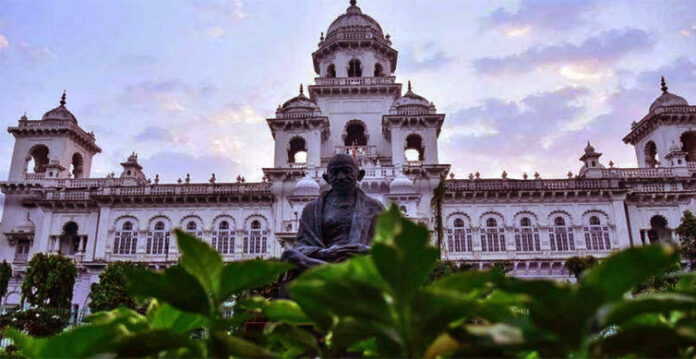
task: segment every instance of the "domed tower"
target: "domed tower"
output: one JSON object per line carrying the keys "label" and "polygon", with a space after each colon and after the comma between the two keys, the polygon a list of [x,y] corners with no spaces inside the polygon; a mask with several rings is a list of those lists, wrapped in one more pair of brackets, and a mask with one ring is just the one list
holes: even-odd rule
{"label": "domed tower", "polygon": [[96,145],[94,134],[85,132],[78,124],[76,118],[66,107],[66,95],[64,91],[59,106],[45,113],[41,120],[29,120],[24,114],[18,122],[18,126],[8,128],[8,132],[16,138],[9,176],[9,181],[40,180],[47,178],[85,178],[90,176],[92,157],[102,150]]}
{"label": "domed tower", "polygon": [[437,114],[434,104],[423,97],[413,92],[410,80],[407,92],[393,103],[388,115],[383,116],[382,123],[382,130],[385,138],[391,142],[392,154],[392,162],[395,167],[430,165],[438,165],[438,152],[437,141],[445,116],[444,114]]}
{"label": "domed tower", "polygon": [[[661,94],[651,105],[648,113],[638,122],[632,124],[630,133],[622,141],[634,146],[639,167],[649,168],[660,167],[672,167],[673,161],[667,160],[668,155],[673,151],[672,147],[676,144],[681,150],[686,153],[686,162],[696,162],[696,106],[692,106],[682,97],[669,92],[664,77],[661,78]],[[675,166],[681,161],[674,161]]]}
{"label": "domed tower", "polygon": [[381,134],[381,116],[388,112],[394,100],[400,96],[402,86],[396,83],[393,74],[396,69],[398,53],[392,48],[389,35],[385,35],[380,24],[371,17],[363,13],[357,5],[355,0],[351,0],[346,12],[337,17],[329,26],[326,35],[322,34],[317,50],[312,54],[314,69],[318,76],[315,80],[315,84],[309,87],[309,94],[321,109],[322,113],[330,119],[330,135],[322,144],[322,164],[337,152],[357,155],[366,163],[375,163],[378,159],[383,163],[391,161],[391,147]]}

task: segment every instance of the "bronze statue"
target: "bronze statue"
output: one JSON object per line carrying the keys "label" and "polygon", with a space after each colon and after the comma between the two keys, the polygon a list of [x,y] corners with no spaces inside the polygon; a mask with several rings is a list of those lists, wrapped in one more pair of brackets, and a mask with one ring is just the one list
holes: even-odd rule
{"label": "bronze statue", "polygon": [[295,248],[286,250],[282,255],[280,259],[294,264],[301,268],[307,268],[328,262],[340,262],[354,255],[368,252],[374,235],[377,215],[384,210],[384,206],[378,201],[368,196],[356,184],[363,178],[365,171],[361,170],[353,157],[343,154],[338,154],[329,161],[326,172],[323,177],[331,186],[330,190],[323,193],[315,200],[306,205],[301,216],[297,239]]}

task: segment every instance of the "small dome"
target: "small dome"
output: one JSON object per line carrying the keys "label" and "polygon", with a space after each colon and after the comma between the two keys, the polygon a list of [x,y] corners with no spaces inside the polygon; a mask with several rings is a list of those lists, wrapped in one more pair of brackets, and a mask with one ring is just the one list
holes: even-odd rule
{"label": "small dome", "polygon": [[357,6],[355,0],[350,1],[351,6],[347,8],[346,13],[341,15],[331,23],[327,31],[327,40],[337,32],[341,31],[360,32],[374,32],[380,39],[384,36],[381,27],[378,22],[371,17],[362,13],[361,9]]}
{"label": "small dome", "polygon": [[416,193],[415,187],[412,181],[408,178],[402,174],[400,174],[389,184],[389,194],[395,195],[404,194],[412,194]]}
{"label": "small dome", "polygon": [[320,110],[316,103],[311,99],[307,97],[303,94],[303,87],[304,86],[300,85],[300,94],[297,96],[285,102],[278,110],[278,112],[309,112],[320,111]]}
{"label": "small dome", "polygon": [[74,122],[78,122],[77,121],[74,115],[65,107],[66,101],[66,95],[65,90],[60,100],[60,106],[57,107],[47,112],[43,115],[42,120],[69,120]]}
{"label": "small dome", "polygon": [[595,152],[595,148],[591,145],[589,141],[588,140],[587,145],[584,150],[586,154],[590,154]]}
{"label": "small dome", "polygon": [[423,97],[414,93],[412,89],[410,81],[408,83],[408,88],[407,92],[393,103],[393,108],[398,112],[408,111],[408,110],[425,113],[435,113],[435,108],[433,104]]}
{"label": "small dome", "polygon": [[24,220],[19,222],[17,226],[15,226],[14,231],[17,232],[29,233],[33,233],[35,229],[34,223],[30,220],[29,216],[29,212],[27,212],[27,216]]}
{"label": "small dome", "polygon": [[663,93],[654,101],[650,107],[651,112],[660,107],[679,106],[689,106],[688,102],[683,98],[677,95],[668,92],[668,88],[666,85],[664,77],[662,77],[661,82],[661,89]]}
{"label": "small dome", "polygon": [[318,183],[312,178],[307,175],[301,179],[296,183],[292,193],[295,196],[319,196],[320,192],[320,187]]}

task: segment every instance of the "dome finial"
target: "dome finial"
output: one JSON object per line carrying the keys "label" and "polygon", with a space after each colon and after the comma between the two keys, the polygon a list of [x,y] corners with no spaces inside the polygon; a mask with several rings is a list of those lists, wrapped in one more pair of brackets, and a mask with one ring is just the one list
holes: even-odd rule
{"label": "dome finial", "polygon": [[299,88],[300,95],[303,95],[303,84],[300,84],[300,90]]}
{"label": "dome finial", "polygon": [[60,104],[61,106],[65,106],[66,102],[66,91],[65,89],[61,97]]}
{"label": "dome finial", "polygon": [[408,82],[408,91],[410,92],[412,91],[412,87],[410,79]]}
{"label": "dome finial", "polygon": [[355,0],[350,0],[350,5],[352,6],[356,6],[356,2],[358,1]]}
{"label": "dome finial", "polygon": [[661,89],[663,93],[666,93],[668,89],[667,85],[666,87],[666,82],[664,76],[662,76],[661,79]]}

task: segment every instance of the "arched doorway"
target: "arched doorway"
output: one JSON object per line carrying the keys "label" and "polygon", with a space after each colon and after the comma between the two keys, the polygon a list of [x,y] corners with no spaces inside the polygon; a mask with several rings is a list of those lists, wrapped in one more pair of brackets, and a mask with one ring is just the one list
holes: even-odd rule
{"label": "arched doorway", "polygon": [[290,140],[289,144],[288,153],[288,163],[293,164],[303,164],[307,162],[307,153],[306,142],[303,138],[299,137],[295,137]]}
{"label": "arched doorway", "polygon": [[668,223],[664,216],[656,215],[650,218],[650,224],[651,228],[647,233],[650,244],[661,243],[669,243],[671,240],[671,231],[668,227]]}
{"label": "arched doorway", "polygon": [[49,151],[48,147],[44,145],[37,145],[32,147],[27,157],[27,164],[26,173],[45,173],[49,161],[48,157]]}
{"label": "arched doorway", "polygon": [[408,162],[422,162],[424,159],[424,150],[425,150],[421,136],[414,134],[410,134],[406,139],[405,151],[404,154]]}
{"label": "arched doorway", "polygon": [[347,124],[344,136],[344,142],[345,146],[367,146],[367,139],[366,130],[364,124],[360,121],[352,121]]}
{"label": "arched doorway", "polygon": [[75,153],[72,157],[71,168],[71,172],[74,178],[82,178],[83,176],[83,163],[84,163],[82,155],[78,153]]}
{"label": "arched doorway", "polygon": [[686,132],[681,135],[680,139],[682,143],[682,151],[687,152],[686,158],[687,162],[696,162],[696,132]]}
{"label": "arched doorway", "polygon": [[647,142],[644,149],[645,161],[646,167],[650,168],[654,168],[658,166],[659,160],[657,154],[657,149],[656,144],[652,141],[648,141],[650,142]]}

